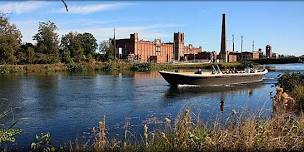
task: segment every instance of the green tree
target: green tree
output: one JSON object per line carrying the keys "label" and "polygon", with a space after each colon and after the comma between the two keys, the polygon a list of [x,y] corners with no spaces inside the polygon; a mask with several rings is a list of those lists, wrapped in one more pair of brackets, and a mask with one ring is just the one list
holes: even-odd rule
{"label": "green tree", "polygon": [[34,52],[35,46],[31,43],[24,43],[26,44],[22,44],[20,48],[16,54],[17,54],[17,58],[18,64],[33,64],[35,60],[35,50]]}
{"label": "green tree", "polygon": [[16,62],[16,58],[14,55],[17,51],[19,48],[21,44],[21,40],[22,36],[20,31],[18,30],[14,24],[10,24],[7,17],[5,15],[1,14],[0,14],[0,64],[13,64]]}
{"label": "green tree", "polygon": [[36,51],[39,53],[45,54],[47,57],[47,63],[55,63],[59,62],[59,45],[58,34],[56,33],[57,27],[54,22],[49,21],[47,22],[41,22],[39,23],[38,32],[37,34],[33,36],[33,40],[37,40]]}
{"label": "green tree", "polygon": [[114,49],[113,45],[109,42],[111,42],[111,40],[105,40],[101,42],[100,41],[99,48],[99,54],[97,58],[99,59],[97,60],[107,61],[113,59],[113,55],[112,53]]}
{"label": "green tree", "polygon": [[83,58],[83,54],[84,50],[82,47],[80,38],[78,33],[75,33],[71,32],[67,34],[62,36],[60,46],[60,54],[62,61],[63,59],[65,63],[70,62],[70,59],[68,58],[72,58],[77,62],[81,61]]}
{"label": "green tree", "polygon": [[97,41],[94,36],[90,33],[85,33],[77,35],[80,37],[81,45],[83,49],[84,55],[87,57],[95,55],[95,52],[98,47]]}

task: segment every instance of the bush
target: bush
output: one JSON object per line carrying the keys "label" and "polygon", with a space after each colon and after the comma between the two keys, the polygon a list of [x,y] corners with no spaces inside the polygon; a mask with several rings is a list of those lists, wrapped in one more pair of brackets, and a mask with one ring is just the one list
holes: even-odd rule
{"label": "bush", "polygon": [[10,72],[9,68],[5,66],[1,66],[0,69],[0,75],[2,75],[10,73]]}
{"label": "bush", "polygon": [[47,63],[50,64],[59,63],[60,61],[58,56],[56,55],[47,55]]}
{"label": "bush", "polygon": [[106,66],[102,68],[102,70],[108,72],[112,71],[112,69],[113,69],[111,64],[107,64]]}
{"label": "bush", "polygon": [[66,65],[69,72],[76,73],[84,72],[86,70],[85,67],[82,66],[82,65],[74,63],[70,63],[72,64],[68,64]]}
{"label": "bush", "polygon": [[133,64],[133,66],[131,68],[132,71],[136,71],[143,72],[150,71],[151,69],[151,64],[149,63],[144,63],[142,64]]}
{"label": "bush", "polygon": [[16,136],[21,134],[22,130],[21,132],[21,129],[0,129],[0,146],[1,144],[1,143],[10,142],[15,142],[15,138]]}
{"label": "bush", "polygon": [[38,53],[37,52],[35,62],[33,63],[38,64],[47,64],[48,63],[48,59],[46,54]]}
{"label": "bush", "polygon": [[304,108],[304,85],[298,85],[300,86],[296,86],[293,91],[292,94],[294,98],[297,102],[298,106],[302,109]]}
{"label": "bush", "polygon": [[40,135],[36,135],[35,143],[34,141],[31,145],[31,151],[47,151],[52,152],[56,151],[54,146],[53,146],[51,141],[51,137],[50,133],[44,134],[46,133],[41,133]]}
{"label": "bush", "polygon": [[290,74],[288,73],[284,73],[278,80],[278,85],[285,90],[289,92],[291,92],[297,87],[295,86],[302,85],[304,84],[304,74],[298,73],[294,73]]}

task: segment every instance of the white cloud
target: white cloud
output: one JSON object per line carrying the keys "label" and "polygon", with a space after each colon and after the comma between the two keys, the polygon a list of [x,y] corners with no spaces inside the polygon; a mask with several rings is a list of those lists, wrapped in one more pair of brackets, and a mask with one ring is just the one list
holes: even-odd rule
{"label": "white cloud", "polygon": [[[136,32],[140,33],[139,34],[139,38],[142,39],[148,40],[152,40],[155,38],[160,38],[164,40],[168,38],[171,42],[172,41],[173,33],[168,33],[168,28],[180,27],[180,25],[174,24],[152,24],[154,25],[129,26],[125,26],[115,27],[116,31],[116,38],[129,38],[129,34]],[[98,41],[107,40],[111,37],[113,37],[113,32],[114,28],[112,27],[107,27],[103,28],[99,27],[87,27],[89,28],[73,29],[65,29],[59,30],[60,35],[61,34],[65,34],[72,31],[73,32],[83,33],[86,32],[92,33],[96,38]]]}
{"label": "white cloud", "polygon": [[28,20],[11,20],[11,23],[15,24],[17,28],[21,31],[23,38],[22,36],[22,41],[25,42],[33,42],[32,38],[35,33],[36,35],[38,28],[39,20],[30,19]]}
{"label": "white cloud", "polygon": [[[184,25],[176,24],[169,24],[165,23],[161,24],[150,24],[132,25],[128,25],[114,26],[112,22],[115,22],[115,20],[104,20],[101,22],[92,22],[94,24],[86,24],[85,26],[73,26],[80,24],[80,22],[85,22],[89,23],[95,20],[87,19],[77,19],[73,20],[68,20],[64,22],[56,21],[55,22],[59,29],[58,33],[61,38],[61,36],[70,32],[76,32],[81,33],[88,32],[93,34],[97,40],[99,42],[103,40],[107,40],[111,37],[113,37],[113,28],[116,27],[116,38],[129,38],[129,34],[136,32],[138,32],[140,39],[150,40],[154,40],[154,38],[160,38],[164,41],[172,41],[173,33],[170,32],[175,30],[174,29],[180,28]],[[39,21],[43,21],[45,20],[33,19],[25,19],[23,20],[11,20],[11,22],[15,24],[21,31],[23,35],[22,42],[32,42],[33,44],[32,36],[37,33]]]}
{"label": "white cloud", "polygon": [[25,2],[12,2],[4,3],[0,3],[0,12],[5,13],[14,13],[18,14],[31,12],[40,8],[44,6],[44,3],[35,1],[27,1]]}
{"label": "white cloud", "polygon": [[55,11],[55,12],[62,13],[82,14],[88,14],[103,11],[116,9],[129,5],[133,5],[130,3],[109,3],[105,4],[97,4],[83,5],[79,5],[79,3],[76,7],[76,5],[69,5],[68,3],[68,12],[66,12],[65,8],[61,8],[61,9]]}

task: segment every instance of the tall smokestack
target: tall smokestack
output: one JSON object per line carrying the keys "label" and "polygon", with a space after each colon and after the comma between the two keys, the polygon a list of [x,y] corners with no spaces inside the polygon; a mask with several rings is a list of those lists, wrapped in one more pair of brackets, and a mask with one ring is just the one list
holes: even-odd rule
{"label": "tall smokestack", "polygon": [[241,52],[243,52],[243,36],[241,36]]}
{"label": "tall smokestack", "polygon": [[233,51],[234,52],[235,51],[234,46],[234,33],[232,36],[233,46],[232,52]]}
{"label": "tall smokestack", "polygon": [[221,41],[221,48],[220,52],[222,53],[226,53],[226,27],[225,18],[225,14],[222,14],[222,26]]}

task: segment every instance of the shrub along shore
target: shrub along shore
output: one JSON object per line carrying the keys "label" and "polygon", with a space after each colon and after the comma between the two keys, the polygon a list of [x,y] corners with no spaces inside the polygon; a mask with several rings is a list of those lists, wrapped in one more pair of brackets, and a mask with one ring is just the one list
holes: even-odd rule
{"label": "shrub along shore", "polygon": [[[136,71],[140,72],[157,71],[162,70],[185,69],[196,69],[200,68],[205,69],[210,69],[212,64],[213,63],[188,63],[170,64],[168,63],[158,64],[142,63],[134,64],[126,62],[114,61],[107,62],[89,62],[75,63],[65,64],[61,63],[55,64],[39,64],[17,65],[0,65],[0,75],[7,74],[16,74],[43,73],[69,72],[82,72],[101,71],[105,71],[109,72],[114,71],[114,72],[127,71]],[[242,63],[235,62],[237,63],[219,63],[220,68],[224,69],[229,68],[241,68],[246,66]]]}

